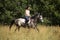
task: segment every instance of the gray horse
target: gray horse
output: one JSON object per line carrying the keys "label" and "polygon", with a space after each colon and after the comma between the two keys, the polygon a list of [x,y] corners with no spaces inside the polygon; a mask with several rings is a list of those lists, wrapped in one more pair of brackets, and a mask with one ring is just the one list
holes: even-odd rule
{"label": "gray horse", "polygon": [[28,28],[33,28],[38,30],[36,31],[39,31],[37,27],[37,22],[39,18],[40,21],[40,17],[41,18],[39,13],[34,14],[30,19],[32,19],[28,21],[28,25],[25,24],[26,19],[24,18],[20,18],[13,20],[12,21],[9,28],[10,30],[13,24],[17,25],[16,26],[15,32],[18,28],[18,32],[20,28],[21,27],[23,26],[24,27],[28,26]]}

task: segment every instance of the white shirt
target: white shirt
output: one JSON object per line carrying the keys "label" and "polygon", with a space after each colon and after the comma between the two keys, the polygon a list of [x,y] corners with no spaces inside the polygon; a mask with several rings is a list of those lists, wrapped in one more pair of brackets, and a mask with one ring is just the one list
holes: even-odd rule
{"label": "white shirt", "polygon": [[25,12],[25,16],[30,16],[30,10],[26,10]]}

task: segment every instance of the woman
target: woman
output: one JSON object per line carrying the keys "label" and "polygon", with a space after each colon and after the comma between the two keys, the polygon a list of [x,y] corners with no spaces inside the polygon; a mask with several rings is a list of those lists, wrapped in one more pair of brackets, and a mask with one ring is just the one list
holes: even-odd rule
{"label": "woman", "polygon": [[29,21],[31,16],[30,13],[30,8],[31,7],[27,6],[25,12],[25,16],[26,22],[24,23],[28,23],[28,21]]}

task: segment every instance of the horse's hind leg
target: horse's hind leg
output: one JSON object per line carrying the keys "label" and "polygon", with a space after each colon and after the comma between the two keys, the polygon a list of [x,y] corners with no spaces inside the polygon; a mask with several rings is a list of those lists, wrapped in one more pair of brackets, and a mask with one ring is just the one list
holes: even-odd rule
{"label": "horse's hind leg", "polygon": [[18,32],[20,30],[20,26],[18,25],[16,25],[16,27],[15,32],[18,28]]}
{"label": "horse's hind leg", "polygon": [[20,30],[20,26],[18,26],[18,32]]}
{"label": "horse's hind leg", "polygon": [[13,19],[10,25],[9,30],[11,30],[13,23],[14,25],[14,21]]}
{"label": "horse's hind leg", "polygon": [[12,23],[9,28],[10,31],[12,27]]}
{"label": "horse's hind leg", "polygon": [[16,32],[17,28],[17,26],[15,30]]}

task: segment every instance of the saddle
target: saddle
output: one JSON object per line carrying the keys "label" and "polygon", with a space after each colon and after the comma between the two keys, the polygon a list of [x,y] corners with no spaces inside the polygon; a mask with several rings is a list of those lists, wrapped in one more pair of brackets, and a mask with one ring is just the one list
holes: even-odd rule
{"label": "saddle", "polygon": [[29,18],[23,17],[21,17],[25,19],[25,24],[28,24],[29,20]]}

